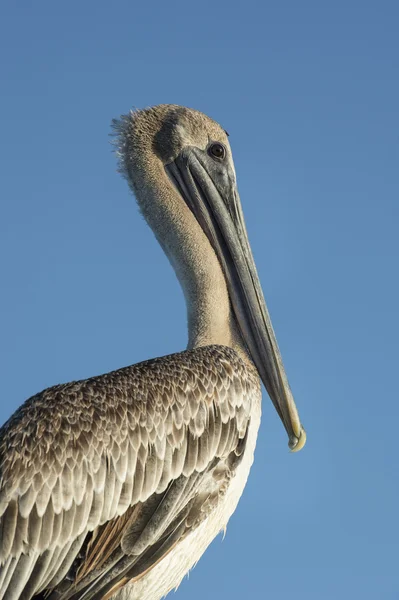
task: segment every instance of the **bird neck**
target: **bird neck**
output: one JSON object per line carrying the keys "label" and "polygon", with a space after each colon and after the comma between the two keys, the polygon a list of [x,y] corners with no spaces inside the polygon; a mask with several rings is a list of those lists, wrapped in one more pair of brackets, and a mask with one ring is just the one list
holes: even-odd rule
{"label": "bird neck", "polygon": [[143,215],[151,228],[173,267],[184,292],[187,308],[188,332],[188,347],[193,348],[206,345],[217,344],[244,348],[232,310],[225,279],[221,266],[209,241],[193,214],[170,181],[161,162],[154,156],[149,164],[144,165],[134,173],[131,183]]}

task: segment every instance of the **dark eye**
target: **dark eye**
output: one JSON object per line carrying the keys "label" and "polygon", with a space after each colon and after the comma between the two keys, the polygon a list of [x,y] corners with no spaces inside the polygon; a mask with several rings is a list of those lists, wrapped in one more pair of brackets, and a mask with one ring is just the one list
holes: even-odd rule
{"label": "dark eye", "polygon": [[226,152],[225,147],[220,143],[213,143],[209,148],[209,154],[213,157],[221,160],[225,158]]}

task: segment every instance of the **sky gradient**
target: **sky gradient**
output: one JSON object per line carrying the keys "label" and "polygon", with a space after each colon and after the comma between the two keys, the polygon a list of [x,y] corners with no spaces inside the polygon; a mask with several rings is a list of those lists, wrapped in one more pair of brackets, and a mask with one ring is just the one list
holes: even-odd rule
{"label": "sky gradient", "polygon": [[263,598],[273,600],[399,599],[398,540],[398,392],[399,126],[399,4],[393,1],[281,2],[172,2],[45,2],[3,2],[0,12],[1,89],[0,306],[1,423],[29,396],[50,385],[98,374],[149,358],[183,350],[187,339],[184,300],[174,274],[139,212],[126,184],[116,172],[116,161],[109,142],[110,120],[134,107],[173,102],[199,109],[221,123],[229,133],[250,240],[294,396],[308,434],[307,446],[297,455],[288,453],[286,435],[266,393],[255,461],[247,487],[223,542],[218,537],[174,597],[178,600]]}

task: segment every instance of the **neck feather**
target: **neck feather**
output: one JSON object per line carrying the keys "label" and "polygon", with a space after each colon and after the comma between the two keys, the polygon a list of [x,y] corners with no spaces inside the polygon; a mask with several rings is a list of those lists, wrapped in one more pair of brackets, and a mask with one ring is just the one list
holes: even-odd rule
{"label": "neck feather", "polygon": [[151,228],[173,267],[184,292],[187,308],[188,322],[189,348],[213,344],[235,346],[238,335],[232,312],[224,275],[214,251],[206,236],[194,216],[168,178],[162,163],[154,154],[142,168],[136,169],[129,179],[144,217]]}

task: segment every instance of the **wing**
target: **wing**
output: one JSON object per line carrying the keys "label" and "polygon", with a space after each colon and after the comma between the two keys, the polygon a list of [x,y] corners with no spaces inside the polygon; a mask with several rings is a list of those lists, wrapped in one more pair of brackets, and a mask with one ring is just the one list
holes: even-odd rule
{"label": "wing", "polygon": [[44,590],[55,590],[67,598],[79,593],[79,599],[100,596],[149,570],[181,539],[202,521],[217,504],[242,452],[251,411],[251,399],[259,388],[258,376],[230,348],[210,346],[142,363],[84,381],[53,387],[28,400],[1,429],[0,441],[0,600],[28,599]]}

